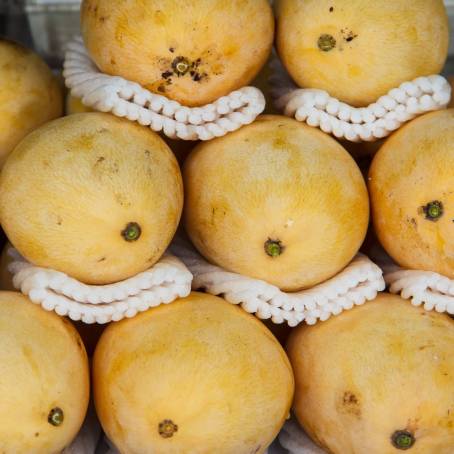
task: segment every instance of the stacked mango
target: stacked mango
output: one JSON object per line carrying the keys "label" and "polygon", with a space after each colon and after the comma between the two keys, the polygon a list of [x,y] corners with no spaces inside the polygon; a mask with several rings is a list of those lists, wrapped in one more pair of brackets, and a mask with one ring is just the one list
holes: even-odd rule
{"label": "stacked mango", "polygon": [[[67,116],[63,117],[63,89],[41,58],[17,44],[2,39],[0,47],[0,222],[9,242],[29,263],[64,273],[86,284],[104,285],[122,281],[156,265],[176,235],[186,235],[203,258],[229,271],[265,281],[287,292],[297,292],[327,281],[344,269],[361,249],[367,253],[374,237],[402,268],[432,271],[454,280],[454,110],[430,113],[409,123],[378,146],[349,146],[310,126],[277,114],[260,116],[257,121],[225,136],[197,144],[171,141],[145,127],[107,113],[92,112],[74,98],[67,98]],[[291,412],[316,444],[334,454],[386,454],[408,449],[417,454],[454,454],[454,321],[446,314],[428,312],[386,292],[373,301],[312,326],[302,324],[293,330],[266,324],[220,298],[200,292],[102,328],[74,323],[38,307],[14,289],[5,253],[2,259],[0,305],[0,451],[9,454],[55,454],[71,444],[83,424],[92,390],[97,415],[107,436],[122,454],[179,453],[259,454],[267,451]],[[204,105],[250,83],[260,86],[270,100],[265,76],[274,38],[280,59],[298,86],[325,90],[343,102],[364,107],[404,81],[441,72],[447,56],[448,29],[443,0],[278,0],[273,11],[266,0],[83,0],[81,12],[83,39],[92,60],[105,74],[118,75],[189,107]],[[352,155],[361,156],[362,169]]]}

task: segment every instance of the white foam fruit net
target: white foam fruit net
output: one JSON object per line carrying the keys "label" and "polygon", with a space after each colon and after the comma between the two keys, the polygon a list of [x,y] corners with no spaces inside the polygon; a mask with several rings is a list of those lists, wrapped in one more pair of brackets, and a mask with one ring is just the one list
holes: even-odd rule
{"label": "white foam fruit net", "polygon": [[408,81],[393,89],[373,103],[366,107],[361,108],[353,107],[330,96],[326,91],[315,89],[309,89],[299,88],[292,80],[277,57],[273,62],[273,74],[269,80],[272,87],[272,95],[275,101],[276,108],[287,116],[306,123],[338,138],[354,142],[374,141],[386,137],[399,128],[405,123],[425,113],[446,108],[451,98],[451,87],[448,81],[440,75],[433,75],[426,77],[420,77],[412,81]]}
{"label": "white foam fruit net", "polygon": [[117,116],[126,118],[148,127],[157,132],[161,131],[167,136],[173,139],[192,140],[209,140],[213,138],[222,136],[254,121],[265,108],[265,98],[261,91],[254,87],[244,87],[218,99],[214,102],[201,107],[190,108],[182,105],[161,95],[155,94],[138,84],[117,76],[112,76],[102,73],[91,60],[84,46],[82,38],[78,37],[69,43],[65,58],[63,73],[67,87],[71,89],[71,93],[75,98],[80,98],[83,104],[99,111],[112,113]]}
{"label": "white foam fruit net", "polygon": [[94,323],[102,324],[127,318],[134,317],[137,313],[145,311],[152,307],[170,303],[176,299],[188,296],[191,290],[192,275],[179,259],[169,254],[163,256],[154,266],[147,270],[121,282],[105,285],[87,285],[61,272],[45,268],[35,266],[25,260],[14,248],[10,247],[7,252],[13,260],[8,266],[8,270],[12,274],[14,287],[29,297],[31,301],[42,306],[46,310],[53,311],[62,316],[67,316],[75,321],[82,321],[89,324]]}
{"label": "white foam fruit net", "polygon": [[330,317],[374,299],[379,291],[384,290],[385,286],[381,269],[364,255],[358,254],[350,264],[337,275],[325,282],[309,289],[294,293],[285,293],[275,286],[263,281],[230,272],[209,263],[196,252],[186,241],[179,239],[171,246],[171,251],[182,260],[194,276],[192,285],[193,289],[203,289],[211,294],[223,296],[228,302],[239,305],[246,311],[253,314],[262,319],[270,319],[275,323],[285,323],[293,327],[304,321],[308,324],[313,324],[326,320]]}

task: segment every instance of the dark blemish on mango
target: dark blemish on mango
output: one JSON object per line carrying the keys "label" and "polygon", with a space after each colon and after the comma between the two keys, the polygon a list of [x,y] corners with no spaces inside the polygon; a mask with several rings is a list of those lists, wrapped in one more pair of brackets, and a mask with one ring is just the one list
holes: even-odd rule
{"label": "dark blemish on mango", "polygon": [[333,12],[334,11],[334,7],[330,7],[329,12]]}
{"label": "dark blemish on mango", "polygon": [[318,46],[320,50],[324,52],[328,52],[335,48],[336,46],[336,40],[332,35],[328,34],[323,34],[319,37],[318,42]]}
{"label": "dark blemish on mango", "polygon": [[197,73],[193,75],[192,79],[196,82],[201,81],[199,80],[203,80],[201,79],[207,76],[207,74],[206,73],[198,74]]}
{"label": "dark blemish on mango", "polygon": [[33,435],[36,437],[39,437],[39,432],[37,432]]}
{"label": "dark blemish on mango", "polygon": [[347,391],[343,394],[342,399],[342,405],[340,409],[342,411],[353,415],[357,417],[361,417],[361,412],[360,403],[358,398],[355,394],[350,391]]}
{"label": "dark blemish on mango", "polygon": [[343,38],[346,42],[350,42],[354,40],[354,39],[358,37],[358,35],[348,29],[342,29],[341,32],[343,36]]}
{"label": "dark blemish on mango", "polygon": [[358,404],[358,400],[356,396],[352,393],[347,391],[347,392],[344,393],[343,398],[343,402],[345,405],[356,404],[354,405]]}
{"label": "dark blemish on mango", "polygon": [[424,345],[419,347],[419,350],[422,351],[426,349],[426,348],[430,348],[435,346],[432,344],[428,344],[430,345]]}
{"label": "dark blemish on mango", "polygon": [[116,61],[115,58],[112,57],[110,60],[110,62],[112,65],[116,65]]}
{"label": "dark blemish on mango", "polygon": [[184,56],[178,56],[171,62],[161,58],[160,60],[162,71],[161,76],[165,83],[158,87],[158,91],[165,92],[165,85],[169,85],[173,83],[171,77],[175,76],[179,78],[189,74],[193,81],[198,82],[208,77],[207,72],[202,72],[198,69],[202,62],[201,57],[192,62]]}
{"label": "dark blemish on mango", "polygon": [[157,90],[162,93],[165,93],[166,91],[166,87],[162,84],[158,86]]}
{"label": "dark blemish on mango", "polygon": [[170,47],[169,50],[171,53],[174,53],[175,51],[174,47]]}
{"label": "dark blemish on mango", "polygon": [[98,262],[98,263],[102,262],[106,260],[106,257],[103,257],[99,259]]}
{"label": "dark blemish on mango", "polygon": [[172,420],[166,419],[159,423],[158,428],[158,432],[162,438],[171,438],[178,430],[178,425],[174,424]]}
{"label": "dark blemish on mango", "polygon": [[273,147],[275,148],[284,149],[282,148],[287,148],[287,142],[281,137],[276,137],[274,141],[273,142]]}

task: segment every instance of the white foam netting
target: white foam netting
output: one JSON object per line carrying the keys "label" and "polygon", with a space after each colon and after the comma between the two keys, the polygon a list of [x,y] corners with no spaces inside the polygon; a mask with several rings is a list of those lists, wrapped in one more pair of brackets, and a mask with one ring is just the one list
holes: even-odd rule
{"label": "white foam netting", "polygon": [[214,102],[201,107],[187,107],[164,96],[153,93],[136,83],[117,76],[112,76],[102,73],[91,60],[80,36],[69,43],[65,57],[63,73],[67,87],[71,89],[71,93],[75,98],[80,98],[83,104],[98,111],[109,112],[148,127],[157,132],[161,131],[169,138],[187,140],[207,140],[222,136],[254,121],[265,108],[265,98],[261,91],[254,87],[244,87],[218,99]]}
{"label": "white foam netting", "polygon": [[275,323],[286,323],[292,327],[304,321],[308,324],[313,324],[326,320],[332,315],[336,315],[375,298],[378,292],[384,290],[385,286],[381,269],[364,255],[358,254],[350,264],[337,275],[325,282],[309,289],[293,293],[285,293],[275,286],[263,281],[230,272],[209,263],[185,240],[177,239],[171,247],[171,251],[182,260],[194,276],[192,285],[193,289],[203,289],[212,295],[222,295],[228,302],[239,305],[246,311],[253,314],[262,319],[270,319]]}
{"label": "white foam netting", "polygon": [[440,75],[433,75],[426,77],[420,77],[412,81],[408,81],[393,89],[373,103],[366,107],[359,108],[348,105],[331,96],[324,90],[299,88],[292,80],[279,60],[275,58],[272,63],[273,73],[270,79],[276,108],[287,116],[292,117],[311,126],[319,128],[326,133],[331,134],[338,138],[354,142],[373,141],[386,137],[399,128],[405,123],[425,113],[446,108],[451,98],[451,87],[448,81]]}
{"label": "white foam netting", "polygon": [[7,253],[13,259],[7,268],[12,275],[14,287],[29,297],[31,301],[42,306],[46,310],[53,311],[62,316],[67,316],[75,321],[82,321],[89,324],[94,323],[106,323],[132,317],[138,313],[160,305],[170,303],[176,299],[188,296],[191,290],[192,275],[179,259],[169,254],[164,255],[154,266],[147,270],[121,282],[105,285],[87,285],[61,272],[45,268],[35,266],[25,260],[13,247],[9,247]]}

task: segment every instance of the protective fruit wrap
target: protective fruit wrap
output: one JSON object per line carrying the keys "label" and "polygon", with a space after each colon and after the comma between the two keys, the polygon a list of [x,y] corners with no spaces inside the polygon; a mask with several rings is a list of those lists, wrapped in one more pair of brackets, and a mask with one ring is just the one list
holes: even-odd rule
{"label": "protective fruit wrap", "polygon": [[161,95],[157,95],[135,83],[120,77],[103,74],[90,59],[81,38],[77,38],[69,44],[64,65],[64,76],[68,87],[74,96],[82,99],[83,104],[96,110],[112,113],[117,116],[126,118],[148,127],[157,132],[161,131],[167,136],[174,139],[193,140],[209,140],[215,137],[219,137],[238,129],[242,126],[253,122],[258,115],[265,109],[265,98],[261,91],[254,87],[244,87],[201,107],[186,107]]}

